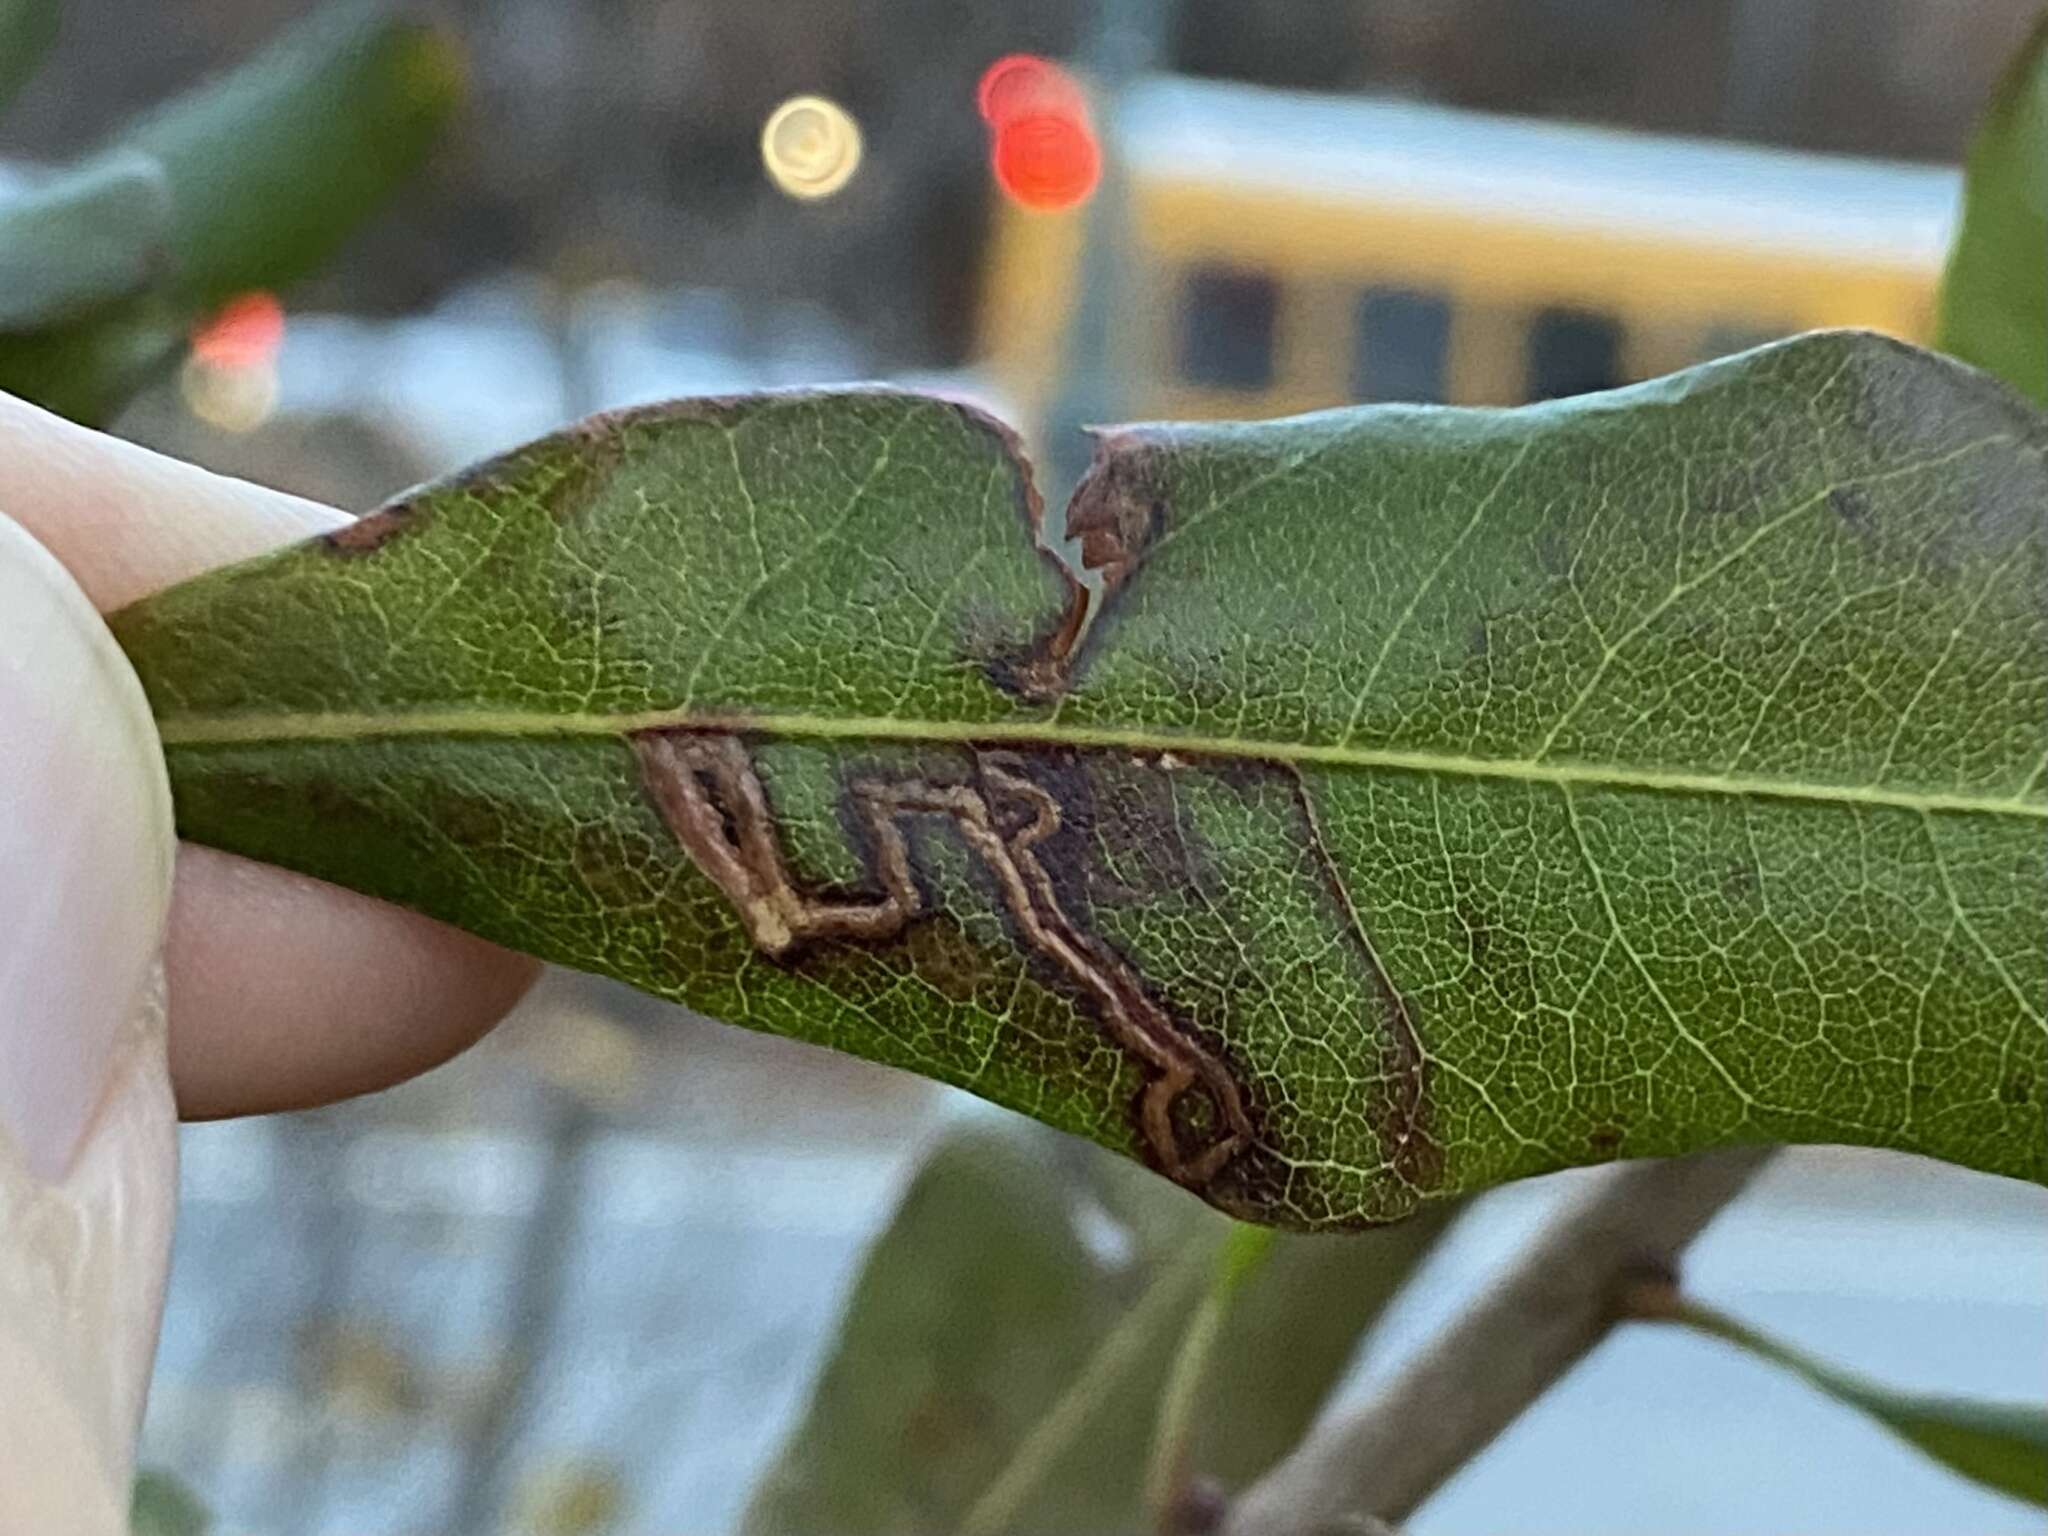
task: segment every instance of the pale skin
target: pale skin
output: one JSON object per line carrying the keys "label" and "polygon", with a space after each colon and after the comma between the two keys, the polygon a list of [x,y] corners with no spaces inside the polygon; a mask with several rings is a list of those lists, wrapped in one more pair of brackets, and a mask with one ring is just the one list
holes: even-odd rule
{"label": "pale skin", "polygon": [[[170,1068],[180,1116],[201,1119],[309,1107],[388,1087],[449,1059],[488,1031],[532,984],[537,963],[439,923],[333,886],[187,843],[179,847],[164,958],[168,992]],[[348,514],[248,483],[230,480],[61,420],[10,397],[0,395],[0,506],[68,569],[97,608],[106,613],[178,581],[348,522]]]}
{"label": "pale skin", "polygon": [[147,698],[98,616],[186,577],[347,522],[343,514],[172,462],[0,395],[0,1385],[0,1530],[122,1536],[167,1271],[177,1192],[175,1120],[305,1107],[388,1086],[451,1057],[496,1022],[535,976],[534,963],[409,913],[300,877],[175,842],[173,808]]}

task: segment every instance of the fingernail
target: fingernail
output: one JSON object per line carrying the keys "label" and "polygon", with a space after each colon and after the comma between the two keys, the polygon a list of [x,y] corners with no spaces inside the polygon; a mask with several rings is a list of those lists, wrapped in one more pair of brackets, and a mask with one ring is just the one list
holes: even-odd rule
{"label": "fingernail", "polygon": [[103,1093],[114,1042],[140,1003],[163,935],[175,848],[168,786],[154,725],[139,683],[102,622],[69,574],[15,523],[0,514],[0,1133],[14,1141],[28,1167],[45,1180],[62,1178]]}

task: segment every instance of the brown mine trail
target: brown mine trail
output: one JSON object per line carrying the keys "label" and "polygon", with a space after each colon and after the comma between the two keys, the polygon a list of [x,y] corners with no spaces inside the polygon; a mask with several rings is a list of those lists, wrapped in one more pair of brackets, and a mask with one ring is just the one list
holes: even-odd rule
{"label": "brown mine trail", "polygon": [[[896,939],[927,908],[912,870],[907,827],[918,816],[944,820],[993,879],[1018,939],[1079,991],[1104,1033],[1148,1070],[1136,1113],[1145,1145],[1162,1173],[1188,1187],[1201,1190],[1253,1142],[1254,1130],[1239,1083],[1228,1067],[1153,1000],[1132,968],[1070,918],[1037,851],[1061,826],[1061,805],[1049,791],[987,756],[977,759],[978,783],[861,779],[848,786],[857,813],[870,835],[869,867],[883,894],[876,900],[828,899],[799,891],[789,872],[766,795],[744,744],[732,734],[656,729],[632,737],[644,787],[667,825],[700,870],[725,892],[754,946],[771,959],[787,959],[809,944],[833,941],[873,945]],[[1174,1111],[1179,1100],[1195,1091],[1212,1101],[1216,1130],[1204,1146],[1184,1147]]]}

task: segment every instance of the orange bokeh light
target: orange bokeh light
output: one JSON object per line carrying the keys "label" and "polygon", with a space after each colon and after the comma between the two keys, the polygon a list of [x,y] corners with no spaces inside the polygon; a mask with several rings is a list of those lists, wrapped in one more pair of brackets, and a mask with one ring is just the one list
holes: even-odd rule
{"label": "orange bokeh light", "polygon": [[1089,117],[1085,94],[1074,76],[1048,60],[1015,53],[998,59],[983,72],[977,90],[977,108],[991,131],[991,166],[1002,192],[1020,205],[1040,212],[1070,208],[1086,200],[1101,179],[1101,151]]}
{"label": "orange bokeh light", "polygon": [[254,291],[233,297],[192,332],[192,354],[203,363],[220,368],[245,368],[266,364],[274,358],[284,338],[285,313],[277,297],[266,291]]}
{"label": "orange bokeh light", "polygon": [[992,163],[999,184],[1008,195],[1026,207],[1044,212],[1072,207],[1086,200],[1100,180],[1101,164],[1098,146],[1086,123],[1067,116],[1036,114],[1013,119],[996,134]]}

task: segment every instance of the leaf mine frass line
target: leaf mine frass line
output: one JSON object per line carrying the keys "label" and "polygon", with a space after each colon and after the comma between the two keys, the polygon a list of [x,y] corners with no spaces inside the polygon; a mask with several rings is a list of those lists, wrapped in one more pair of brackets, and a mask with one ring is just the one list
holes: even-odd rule
{"label": "leaf mine frass line", "polygon": [[[1254,1130],[1232,1071],[1152,1000],[1131,968],[1069,917],[1036,850],[1061,826],[1061,806],[1045,789],[986,755],[976,758],[979,784],[861,778],[848,786],[852,802],[871,839],[871,872],[882,888],[878,901],[845,901],[806,895],[790,877],[763,787],[743,743],[729,734],[652,730],[632,737],[643,785],[666,824],[699,869],[725,892],[755,948],[779,962],[818,942],[884,943],[897,938],[927,907],[913,875],[906,823],[919,816],[947,822],[994,881],[1017,937],[1081,992],[1100,1027],[1151,1074],[1138,1098],[1137,1117],[1145,1144],[1160,1170],[1182,1185],[1201,1190],[1252,1142]],[[1191,1090],[1207,1095],[1215,1111],[1215,1132],[1205,1145],[1185,1148],[1174,1107]]]}

